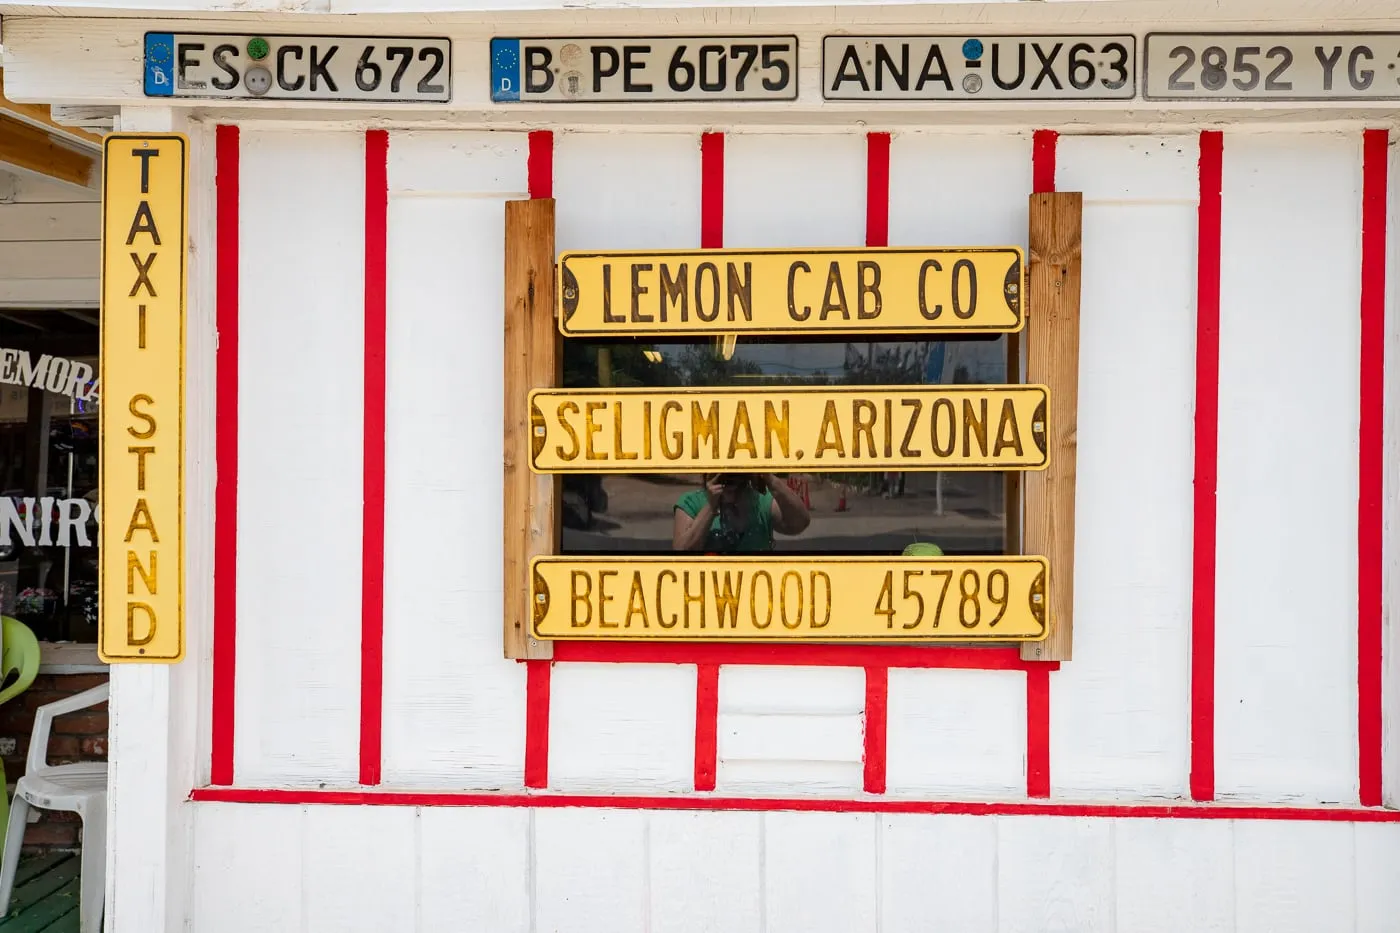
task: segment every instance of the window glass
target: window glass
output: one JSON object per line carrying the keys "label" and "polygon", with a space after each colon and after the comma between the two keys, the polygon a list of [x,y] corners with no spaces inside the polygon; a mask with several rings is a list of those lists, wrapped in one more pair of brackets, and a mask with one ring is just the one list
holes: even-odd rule
{"label": "window glass", "polygon": [[0,312],[0,612],[25,622],[41,640],[95,641],[97,632],[98,482],[98,319],[95,312]]}
{"label": "window glass", "polygon": [[[736,341],[595,343],[581,340],[564,340],[564,388],[731,386],[1001,384],[1007,382],[1005,336],[938,340],[809,340],[742,338]],[[726,553],[782,552],[786,553],[872,555],[898,554],[914,542],[933,542],[947,554],[989,555],[1006,553],[1006,529],[1002,472],[903,471],[891,472],[782,474],[779,478],[800,499],[811,520],[799,534],[746,534],[730,530]],[[562,479],[562,546],[564,554],[674,552],[675,509],[692,510],[706,499],[701,475],[571,475]],[[761,518],[770,493],[761,482],[749,495]]]}

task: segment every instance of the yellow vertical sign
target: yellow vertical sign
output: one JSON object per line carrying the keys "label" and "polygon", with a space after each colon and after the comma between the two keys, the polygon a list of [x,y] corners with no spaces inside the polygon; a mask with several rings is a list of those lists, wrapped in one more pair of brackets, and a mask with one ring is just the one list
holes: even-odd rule
{"label": "yellow vertical sign", "polygon": [[188,140],[181,134],[112,134],[104,139],[101,337],[101,561],[99,654],[105,662],[177,662],[184,655],[183,584],[183,426]]}

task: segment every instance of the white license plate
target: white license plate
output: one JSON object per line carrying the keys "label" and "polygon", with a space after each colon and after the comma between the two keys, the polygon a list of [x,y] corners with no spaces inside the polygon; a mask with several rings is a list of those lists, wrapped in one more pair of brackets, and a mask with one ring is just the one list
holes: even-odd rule
{"label": "white license plate", "polygon": [[451,100],[451,42],[446,38],[346,36],[302,36],[146,33],[145,42],[144,90],[151,97],[446,103]]}
{"label": "white license plate", "polygon": [[494,38],[491,42],[491,94],[493,102],[641,102],[742,100],[792,100],[797,98],[797,39],[793,36],[701,36],[691,37],[565,38]]}
{"label": "white license plate", "polygon": [[828,100],[1072,100],[1131,99],[1136,93],[1135,38],[1130,35],[1102,36],[885,36],[826,36],[823,49],[823,97]]}
{"label": "white license plate", "polygon": [[1150,33],[1145,42],[1145,98],[1154,99],[1400,100],[1400,33],[1321,33],[1193,34]]}

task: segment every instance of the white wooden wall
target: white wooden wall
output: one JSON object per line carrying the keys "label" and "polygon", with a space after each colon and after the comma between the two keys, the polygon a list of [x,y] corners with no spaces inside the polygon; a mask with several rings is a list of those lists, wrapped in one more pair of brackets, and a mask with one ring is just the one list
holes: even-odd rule
{"label": "white wooden wall", "polygon": [[97,307],[99,295],[100,256],[100,208],[98,191],[42,181],[33,176],[0,172],[0,308],[27,309]]}
{"label": "white wooden wall", "polygon": [[[193,930],[636,931],[764,930],[1389,931],[1400,914],[1400,826],[1270,821],[228,805],[196,804]],[[1217,607],[1217,785],[1221,800],[1269,804],[1357,804],[1356,545],[1361,150],[1359,132],[1225,134],[1222,248]],[[1156,802],[1188,796],[1198,136],[1062,136],[1057,188],[1085,192],[1074,660],[1051,676],[1051,798],[1066,801]],[[363,133],[242,128],[237,785],[257,787],[350,787],[358,773],[363,326]],[[384,783],[395,789],[520,789],[523,778],[525,668],[500,658],[501,232],[504,200],[526,196],[526,137],[519,133],[417,131],[390,133]],[[549,789],[577,793],[686,793],[692,788],[696,692],[693,666],[557,664],[551,681]],[[860,792],[865,680],[860,669],[725,667],[719,681],[718,792],[847,798]],[[1003,671],[892,670],[889,680],[889,796],[1016,801],[1025,798],[1026,675]],[[554,155],[559,249],[698,246],[701,161],[698,134],[556,132]],[[861,135],[742,132],[726,138],[725,246],[861,245],[865,227],[865,138]],[[890,244],[1024,243],[1031,165],[1030,135],[896,133],[891,154]],[[1399,325],[1390,303],[1389,542],[1394,540]],[[1395,783],[1396,690],[1387,691],[1388,785]],[[1400,184],[1392,165],[1392,250]]]}

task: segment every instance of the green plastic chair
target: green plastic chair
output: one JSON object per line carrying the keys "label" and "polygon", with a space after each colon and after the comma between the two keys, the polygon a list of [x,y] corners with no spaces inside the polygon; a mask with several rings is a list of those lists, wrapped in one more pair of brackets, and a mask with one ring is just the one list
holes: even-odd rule
{"label": "green plastic chair", "polygon": [[[21,694],[31,686],[38,672],[40,664],[40,649],[38,641],[31,629],[17,619],[0,615],[0,635],[3,639],[3,648],[0,652],[0,698],[0,706]],[[3,849],[4,837],[8,823],[10,804],[9,792],[0,792],[0,850]],[[3,760],[0,758],[0,788],[6,787]]]}

